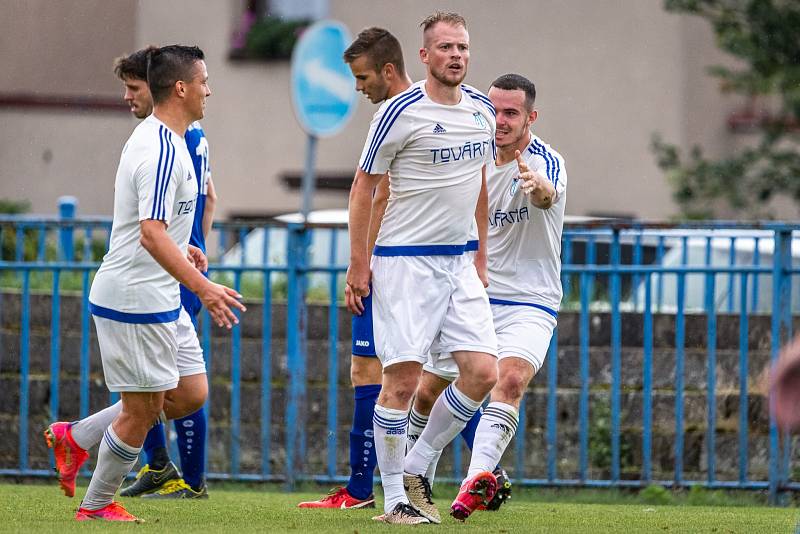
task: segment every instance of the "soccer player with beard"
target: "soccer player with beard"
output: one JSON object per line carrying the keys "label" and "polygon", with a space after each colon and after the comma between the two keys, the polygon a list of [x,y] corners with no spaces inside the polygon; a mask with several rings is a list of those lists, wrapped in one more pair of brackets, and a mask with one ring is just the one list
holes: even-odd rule
{"label": "soccer player with beard", "polygon": [[[462,430],[492,388],[497,378],[496,341],[486,291],[486,238],[488,214],[484,167],[494,158],[494,112],[488,97],[463,83],[469,60],[469,38],[463,16],[438,12],[423,20],[423,44],[419,56],[428,69],[426,78],[383,104],[373,119],[350,194],[350,218],[351,261],[347,276],[346,303],[355,315],[363,311],[361,299],[373,293],[373,322],[376,353],[383,366],[382,388],[373,414],[375,444],[385,497],[384,520],[389,523],[414,524],[441,521],[424,476],[429,462]],[[435,339],[443,351],[451,352],[460,372],[459,377],[436,402],[427,425],[409,454],[413,462],[404,461],[406,428],[410,402]],[[390,177],[391,196],[370,261],[368,243],[372,191],[388,171]],[[490,471],[474,475],[467,486],[493,497],[496,481]],[[464,253],[474,217],[481,244],[473,262]]]}

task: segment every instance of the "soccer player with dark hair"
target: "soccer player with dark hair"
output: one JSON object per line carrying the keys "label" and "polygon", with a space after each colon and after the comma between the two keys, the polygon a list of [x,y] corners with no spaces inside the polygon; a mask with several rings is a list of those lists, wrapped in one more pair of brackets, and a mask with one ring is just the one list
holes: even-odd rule
{"label": "soccer player with dark hair", "polygon": [[[345,487],[334,488],[328,495],[317,501],[302,502],[298,506],[302,508],[333,508],[344,509],[374,507],[373,480],[377,461],[375,452],[373,428],[374,406],[381,388],[382,367],[376,355],[373,331],[371,298],[365,297],[362,302],[365,310],[359,315],[353,315],[352,324],[351,380],[354,390],[354,411],[350,439],[350,479]],[[390,32],[382,28],[370,27],[361,31],[353,42],[344,52],[344,58],[356,80],[356,89],[361,92],[373,103],[380,103],[405,91],[412,83],[405,71],[401,45]],[[372,251],[389,196],[389,179],[387,175],[378,184],[373,195],[369,226],[368,249]]]}
{"label": "soccer player with dark hair", "polygon": [[494,468],[517,431],[520,404],[531,380],[543,365],[556,324],[562,293],[560,270],[561,239],[566,200],[567,174],[563,157],[530,130],[539,115],[535,107],[536,89],[531,81],[519,74],[504,74],[492,83],[488,95],[496,111],[496,159],[488,165],[489,219],[488,243],[490,283],[488,289],[498,346],[498,379],[477,428],[467,475],[451,508],[453,517],[463,520],[482,504],[486,504],[469,492],[469,481],[477,474]]}
{"label": "soccer player with dark hair", "polygon": [[211,95],[203,52],[199,48],[174,45],[150,51],[148,69],[156,83],[149,85],[154,98],[154,112],[138,125],[124,147],[116,176],[114,211],[110,247],[92,283],[89,300],[97,331],[106,384],[109,390],[121,393],[121,402],[75,424],[54,423],[47,432],[48,444],[54,448],[62,487],[69,496],[74,495],[74,478],[87,455],[85,446],[100,442],[97,464],[85,496],[76,515],[77,520],[139,521],[113,498],[122,481],[134,465],[149,430],[162,415],[173,420],[198,411],[206,399],[208,386],[204,371],[185,376],[177,365],[182,311],[179,282],[197,295],[216,324],[230,328],[238,322],[232,308],[245,309],[235,291],[210,281],[201,273],[208,268],[204,252],[189,244],[198,192],[198,180],[183,136],[191,124],[203,117],[206,98]]}
{"label": "soccer player with dark hair", "polygon": [[[207,494],[204,474],[205,470],[207,423],[205,410],[202,406],[198,411],[174,422],[183,478],[168,456],[164,426],[160,421],[150,430],[143,446],[148,463],[140,469],[134,483],[120,491],[121,496],[133,497],[143,495],[149,498],[206,498]],[[192,159],[198,184],[198,195],[190,240],[190,244],[206,252],[206,238],[211,230],[217,198],[211,176],[209,161],[209,146],[200,122],[193,122],[185,133],[186,144]],[[125,86],[124,100],[131,106],[131,112],[138,118],[144,118],[153,112],[153,100],[147,81],[149,56],[155,48],[149,47],[115,60],[114,72]],[[201,308],[199,298],[181,285],[181,302],[183,310],[180,317],[178,365],[182,377],[205,372],[205,364],[195,328],[197,315]]]}

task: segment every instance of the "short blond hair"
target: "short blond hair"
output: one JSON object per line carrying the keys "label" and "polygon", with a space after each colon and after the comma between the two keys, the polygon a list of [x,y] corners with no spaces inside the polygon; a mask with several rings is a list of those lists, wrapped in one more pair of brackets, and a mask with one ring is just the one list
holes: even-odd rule
{"label": "short blond hair", "polygon": [[455,26],[462,25],[466,30],[467,26],[466,21],[464,17],[454,12],[449,12],[437,11],[427,17],[420,23],[420,27],[422,27],[424,33],[439,23],[446,23]]}

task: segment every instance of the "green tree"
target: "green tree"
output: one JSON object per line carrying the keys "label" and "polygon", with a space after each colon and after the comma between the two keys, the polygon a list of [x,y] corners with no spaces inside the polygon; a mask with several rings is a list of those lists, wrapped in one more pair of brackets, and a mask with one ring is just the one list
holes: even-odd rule
{"label": "green tree", "polygon": [[665,9],[670,12],[700,16],[711,24],[719,47],[743,62],[743,67],[736,69],[714,66],[709,68],[709,73],[720,79],[723,91],[744,95],[749,98],[770,97],[779,103],[760,121],[760,137],[755,145],[729,157],[714,161],[707,159],[700,147],[694,147],[687,156],[655,135],[652,144],[660,168],[665,172],[673,187],[673,196],[686,217],[705,218],[714,216],[713,201],[721,200],[729,206],[754,217],[768,217],[767,203],[776,196],[790,196],[800,207],[800,154],[797,149],[800,133],[798,122],[800,115],[800,2],[796,0],[664,0]]}

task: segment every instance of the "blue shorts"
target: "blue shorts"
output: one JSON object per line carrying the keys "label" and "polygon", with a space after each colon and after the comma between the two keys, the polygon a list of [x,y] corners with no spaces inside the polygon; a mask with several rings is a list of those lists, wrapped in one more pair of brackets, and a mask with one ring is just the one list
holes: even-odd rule
{"label": "blue shorts", "polygon": [[372,293],[366,297],[361,299],[364,306],[364,310],[362,315],[352,315],[352,354],[357,356],[368,357],[377,357],[375,350],[375,345],[373,331],[372,302]]}

